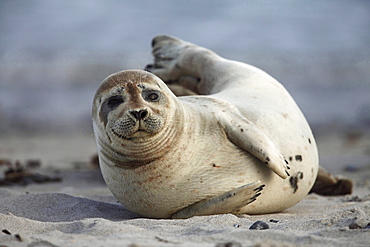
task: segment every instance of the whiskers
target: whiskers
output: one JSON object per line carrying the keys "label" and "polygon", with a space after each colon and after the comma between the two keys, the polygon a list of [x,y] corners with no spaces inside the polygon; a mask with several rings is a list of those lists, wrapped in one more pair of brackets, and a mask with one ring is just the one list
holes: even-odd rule
{"label": "whiskers", "polygon": [[116,82],[114,75],[112,78],[114,85],[114,86],[118,86],[120,84],[117,80]]}

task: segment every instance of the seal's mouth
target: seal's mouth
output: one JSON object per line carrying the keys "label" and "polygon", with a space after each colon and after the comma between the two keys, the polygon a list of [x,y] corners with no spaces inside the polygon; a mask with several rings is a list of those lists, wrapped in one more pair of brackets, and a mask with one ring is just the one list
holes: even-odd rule
{"label": "seal's mouth", "polygon": [[139,130],[134,131],[129,135],[131,136],[126,136],[118,133],[113,129],[111,129],[112,133],[116,136],[122,139],[129,140],[131,140],[132,139],[134,135],[139,135],[140,138],[141,134],[147,133],[146,132],[146,131],[142,129],[137,129]]}
{"label": "seal's mouth", "polygon": [[162,129],[163,125],[163,120],[159,117],[152,116],[145,119],[136,120],[136,121],[126,115],[113,123],[112,123],[108,129],[109,135],[113,138],[118,138],[122,140],[143,139],[149,138],[157,133]]}

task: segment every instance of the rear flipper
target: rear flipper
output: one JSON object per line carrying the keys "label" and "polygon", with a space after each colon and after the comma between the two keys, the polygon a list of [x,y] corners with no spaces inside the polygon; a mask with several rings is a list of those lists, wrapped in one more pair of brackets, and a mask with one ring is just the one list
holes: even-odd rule
{"label": "rear flipper", "polygon": [[315,182],[313,187],[311,189],[310,193],[315,193],[320,195],[329,196],[343,195],[352,194],[353,186],[353,182],[349,179],[342,177],[336,177],[331,174],[324,169],[323,167],[319,167],[318,174]]}
{"label": "rear flipper", "polygon": [[200,201],[185,208],[173,214],[171,218],[188,218],[194,216],[210,215],[232,213],[236,213],[243,207],[255,201],[258,196],[261,195],[264,186],[259,180],[253,183],[242,186],[219,195],[211,198]]}
{"label": "rear flipper", "polygon": [[177,81],[173,81],[165,82],[167,85],[176,96],[185,96],[196,95],[200,94],[199,92],[198,85],[200,80],[201,79],[190,76],[181,76]]}

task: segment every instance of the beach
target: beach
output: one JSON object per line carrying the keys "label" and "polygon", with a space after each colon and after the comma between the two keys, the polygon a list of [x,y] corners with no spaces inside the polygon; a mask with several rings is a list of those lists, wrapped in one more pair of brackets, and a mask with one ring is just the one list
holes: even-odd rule
{"label": "beach", "polygon": [[[161,219],[150,219],[141,217],[127,210],[117,202],[106,186],[99,170],[89,163],[96,152],[93,135],[56,135],[14,136],[2,137],[0,143],[0,158],[13,161],[18,160],[20,164],[38,164],[26,170],[32,173],[62,180],[38,183],[30,181],[24,182],[28,185],[13,184],[0,187],[0,246],[368,246],[370,242],[370,155],[370,137],[367,132],[363,132],[354,139],[351,133],[344,134],[330,134],[317,136],[321,165],[334,175],[346,177],[354,181],[354,190],[351,195],[339,196],[322,196],[315,194],[310,194],[296,205],[280,213],[261,215],[240,215],[236,216],[231,214],[195,217],[183,220]],[[268,229],[249,229],[257,220],[268,224]],[[6,166],[1,166],[3,172]]]}

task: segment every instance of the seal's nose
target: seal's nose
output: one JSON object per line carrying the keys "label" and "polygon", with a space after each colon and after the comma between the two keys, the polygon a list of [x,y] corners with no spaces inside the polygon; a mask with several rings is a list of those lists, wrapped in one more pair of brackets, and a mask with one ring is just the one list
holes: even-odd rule
{"label": "seal's nose", "polygon": [[136,120],[145,120],[143,119],[147,118],[148,114],[148,111],[144,109],[140,110],[131,110],[130,113]]}

